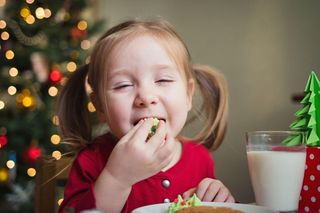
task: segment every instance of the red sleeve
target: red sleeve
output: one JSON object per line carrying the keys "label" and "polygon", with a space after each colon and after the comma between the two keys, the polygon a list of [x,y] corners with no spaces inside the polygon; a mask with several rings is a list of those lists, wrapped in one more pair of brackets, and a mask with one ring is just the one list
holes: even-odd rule
{"label": "red sleeve", "polygon": [[101,144],[98,143],[86,148],[79,153],[73,163],[69,176],[67,183],[64,189],[64,199],[59,209],[59,213],[68,212],[68,209],[72,209],[76,212],[88,209],[92,209],[96,207],[95,196],[94,197],[93,187],[96,180],[104,167],[108,157],[112,150],[114,144],[108,143]]}

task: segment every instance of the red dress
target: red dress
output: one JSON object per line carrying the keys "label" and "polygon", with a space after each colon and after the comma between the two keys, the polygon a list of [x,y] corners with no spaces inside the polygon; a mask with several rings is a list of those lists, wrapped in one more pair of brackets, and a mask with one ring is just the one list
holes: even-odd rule
{"label": "red dress", "polygon": [[[138,207],[159,203],[168,202],[172,202],[180,194],[191,188],[196,187],[202,179],[207,177],[214,178],[214,164],[210,154],[205,147],[192,141],[182,141],[182,154],[180,160],[171,168],[164,172],[160,172],[153,176],[134,184],[122,212],[127,213]],[[94,143],[80,151],[72,166],[68,181],[65,187],[64,195],[64,199],[60,207],[59,212],[66,212],[68,208],[72,208],[76,212],[87,209],[95,209],[95,197],[93,191],[93,185],[100,173],[103,169],[112,150],[116,144],[116,142],[109,133],[97,138]]]}

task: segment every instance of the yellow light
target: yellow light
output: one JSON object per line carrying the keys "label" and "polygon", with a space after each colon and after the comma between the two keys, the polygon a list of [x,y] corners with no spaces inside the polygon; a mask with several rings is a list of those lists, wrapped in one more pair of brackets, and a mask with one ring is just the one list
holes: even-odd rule
{"label": "yellow light", "polygon": [[44,8],[40,7],[38,7],[35,12],[37,18],[39,19],[43,19],[45,17],[45,13]]}
{"label": "yellow light", "polygon": [[9,176],[8,172],[6,168],[1,168],[0,171],[0,183],[6,182],[8,180]]}
{"label": "yellow light", "polygon": [[53,124],[58,126],[59,124],[59,119],[57,115],[54,115],[52,119],[52,122]]}
{"label": "yellow light", "polygon": [[30,14],[30,10],[27,8],[25,7],[20,10],[20,15],[24,18],[28,17]]}
{"label": "yellow light", "polygon": [[88,40],[83,40],[80,45],[82,49],[86,50],[90,48],[91,46],[91,42]]}
{"label": "yellow light", "polygon": [[30,177],[34,177],[36,174],[36,170],[35,169],[31,167],[31,169],[30,167],[27,171],[27,173]]}
{"label": "yellow light", "polygon": [[26,3],[30,4],[34,3],[34,0],[26,0]]}
{"label": "yellow light", "polygon": [[52,153],[52,157],[53,157],[57,160],[59,160],[61,157],[62,156],[61,152],[56,150],[57,151],[53,151]]}
{"label": "yellow light", "polygon": [[33,15],[28,15],[25,19],[26,23],[30,24],[30,25],[34,23],[35,21],[35,19]]}
{"label": "yellow light", "polygon": [[22,100],[22,105],[25,107],[31,107],[33,104],[33,99],[29,96],[25,96]]}
{"label": "yellow light", "polygon": [[67,66],[66,67],[69,72],[74,72],[77,68],[77,66],[75,62],[71,62],[67,63]]}
{"label": "yellow light", "polygon": [[8,160],[6,164],[9,169],[11,169],[15,167],[15,162],[12,160]]}
{"label": "yellow light", "polygon": [[14,67],[13,67],[9,69],[9,75],[12,77],[14,77],[18,75],[18,70]]}
{"label": "yellow light", "polygon": [[92,102],[89,102],[87,106],[89,112],[95,112],[96,110]]}
{"label": "yellow light", "polygon": [[14,52],[11,50],[7,50],[9,51],[6,51],[5,55],[8,60],[12,60],[14,57]]}
{"label": "yellow light", "polygon": [[0,20],[0,29],[4,29],[6,26],[6,22],[4,20]]}
{"label": "yellow light", "polygon": [[13,95],[16,94],[17,90],[16,87],[12,86],[9,86],[8,89],[8,93],[9,95]]}
{"label": "yellow light", "polygon": [[49,18],[51,15],[52,14],[50,9],[44,9],[45,18]]}
{"label": "yellow light", "polygon": [[83,30],[87,29],[88,24],[87,23],[86,21],[82,20],[78,22],[77,26],[79,30]]}
{"label": "yellow light", "polygon": [[51,137],[51,143],[55,145],[58,145],[59,144],[61,139],[59,135],[55,134],[54,133]]}
{"label": "yellow light", "polygon": [[0,100],[0,110],[1,110],[5,107],[5,103],[4,102]]}
{"label": "yellow light", "polygon": [[59,206],[60,206],[64,199],[62,198],[60,198],[57,202]]}
{"label": "yellow light", "polygon": [[6,4],[6,0],[0,0],[0,7],[2,7]]}
{"label": "yellow light", "polygon": [[55,86],[51,86],[48,90],[48,94],[53,97],[57,95],[58,94],[58,90]]}
{"label": "yellow light", "polygon": [[5,31],[1,33],[1,39],[4,40],[8,40],[9,38],[10,37],[8,32]]}

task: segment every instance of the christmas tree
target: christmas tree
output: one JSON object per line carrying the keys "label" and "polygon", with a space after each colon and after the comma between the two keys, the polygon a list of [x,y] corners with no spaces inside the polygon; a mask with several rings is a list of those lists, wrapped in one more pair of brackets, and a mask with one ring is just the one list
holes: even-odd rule
{"label": "christmas tree", "polygon": [[[302,107],[295,113],[296,119],[290,126],[291,129],[303,132],[305,132],[306,140],[306,146],[320,146],[320,84],[315,72],[312,71],[307,82],[305,89],[305,95],[301,102]],[[297,138],[293,137],[294,138],[289,138],[284,142],[289,146],[293,145],[297,145],[302,142],[301,138]]]}
{"label": "christmas tree", "polygon": [[10,212],[33,212],[33,196],[34,180],[36,175],[35,162],[40,155],[52,155],[58,160],[64,152],[63,148],[60,144],[60,137],[57,130],[58,121],[54,111],[55,100],[61,86],[71,73],[88,61],[87,54],[94,41],[92,37],[101,27],[102,21],[93,20],[89,5],[95,4],[86,0],[12,0],[8,1],[0,0],[0,8],[3,12],[3,17],[0,17],[0,140],[0,205],[1,211],[9,211],[2,208],[3,203],[10,204]]}

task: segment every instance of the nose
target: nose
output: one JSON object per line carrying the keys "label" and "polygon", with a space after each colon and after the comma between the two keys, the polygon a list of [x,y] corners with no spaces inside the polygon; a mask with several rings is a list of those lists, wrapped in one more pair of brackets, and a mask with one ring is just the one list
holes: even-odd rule
{"label": "nose", "polygon": [[152,105],[154,105],[158,103],[158,98],[155,92],[150,88],[141,88],[137,93],[135,98],[134,103],[136,107],[148,107]]}

